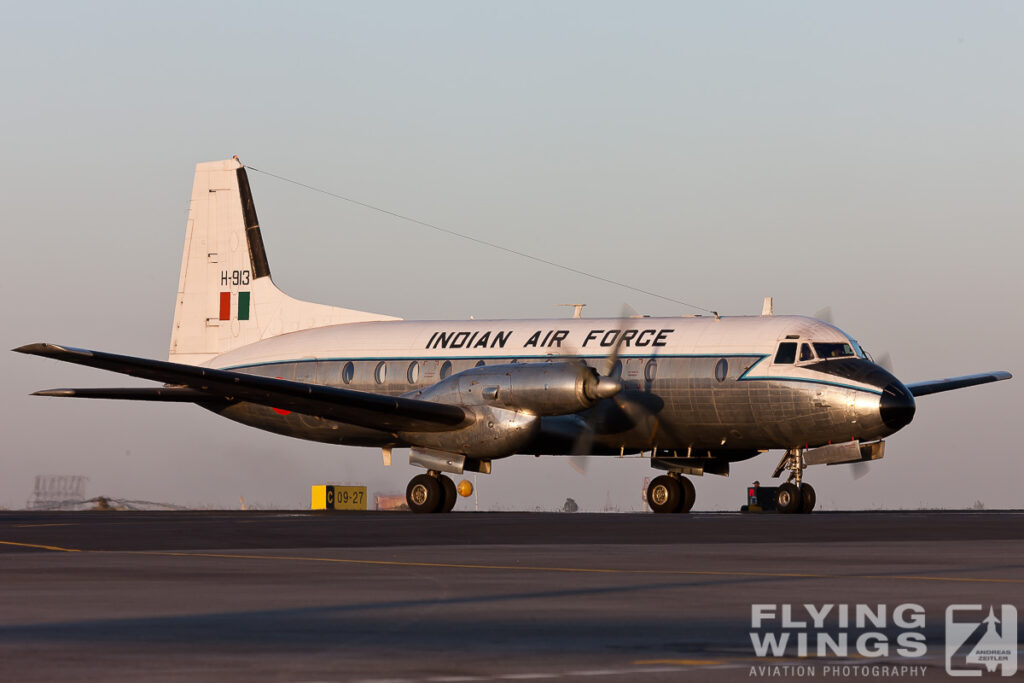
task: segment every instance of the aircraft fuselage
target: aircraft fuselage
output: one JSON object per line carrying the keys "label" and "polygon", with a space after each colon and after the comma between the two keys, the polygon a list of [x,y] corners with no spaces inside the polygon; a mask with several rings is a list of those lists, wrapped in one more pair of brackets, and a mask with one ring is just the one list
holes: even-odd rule
{"label": "aircraft fuselage", "polygon": [[[624,384],[620,399],[603,401],[592,409],[602,411],[602,431],[595,436],[595,452],[632,452],[655,449],[690,453],[711,451],[740,460],[762,450],[814,446],[849,440],[866,441],[883,438],[907,424],[913,416],[914,399],[895,377],[869,360],[856,342],[835,326],[799,315],[798,316],[712,317],[371,322],[323,327],[285,334],[235,349],[208,362],[209,367],[396,396],[415,392],[471,368],[576,358],[599,368],[621,334],[618,375]],[[290,436],[331,443],[381,447],[406,445],[396,435],[247,403],[237,403],[216,410],[229,419]],[[571,454],[571,423],[579,416],[541,417],[542,429],[519,453]],[[842,357],[818,357],[829,352]]]}

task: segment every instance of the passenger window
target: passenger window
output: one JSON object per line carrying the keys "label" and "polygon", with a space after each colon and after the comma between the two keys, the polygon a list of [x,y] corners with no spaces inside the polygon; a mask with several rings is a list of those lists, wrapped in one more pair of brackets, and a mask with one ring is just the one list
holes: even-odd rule
{"label": "passenger window", "polygon": [[386,362],[382,361],[378,363],[375,369],[374,376],[377,384],[383,384],[386,382],[387,374],[387,366]]}
{"label": "passenger window", "polygon": [[408,383],[412,384],[416,384],[419,380],[420,370],[419,365],[417,361],[412,361],[409,365],[407,371],[407,377]]}
{"label": "passenger window", "polygon": [[779,344],[778,350],[774,360],[775,364],[793,364],[796,358],[797,344],[794,342],[784,342]]}
{"label": "passenger window", "polygon": [[[657,376],[657,362],[655,359],[651,359],[646,364],[644,372],[645,380],[648,382],[654,382]],[[616,377],[621,376],[621,360],[620,365]]]}
{"label": "passenger window", "polygon": [[450,376],[452,373],[452,365],[451,361],[446,360],[442,365],[440,369],[440,378],[443,380]]}
{"label": "passenger window", "polygon": [[344,365],[342,372],[342,380],[345,384],[349,384],[353,381],[354,377],[354,364],[350,361]]}
{"label": "passenger window", "polygon": [[800,345],[800,361],[809,361],[814,360],[814,355],[812,350],[809,344],[804,343]]}

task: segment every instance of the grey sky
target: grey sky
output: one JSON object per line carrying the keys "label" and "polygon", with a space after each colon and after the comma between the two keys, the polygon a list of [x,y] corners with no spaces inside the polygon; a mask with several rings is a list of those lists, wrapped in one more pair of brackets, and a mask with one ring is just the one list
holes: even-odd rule
{"label": "grey sky", "polygon": [[[0,181],[4,219],[2,348],[43,340],[159,358],[166,354],[194,163],[239,155],[244,163],[729,314],[758,314],[763,296],[773,295],[779,313],[810,313],[831,304],[838,323],[876,354],[888,350],[906,382],[1017,366],[1024,323],[1020,260],[1024,211],[1024,5],[1007,2],[814,3],[308,3],[5,4],[0,45],[4,65]],[[414,469],[403,463],[384,470],[377,451],[308,444],[248,429],[191,407],[28,398],[35,388],[125,384],[123,377],[4,352],[1,506],[23,506],[35,474],[85,474],[89,493],[191,504],[306,505],[310,484],[326,481],[366,482],[374,492],[401,492]],[[670,315],[691,311],[463,242],[254,173],[250,174],[275,282],[292,296],[410,318],[561,316],[557,302],[587,302],[586,315],[616,315],[625,301],[647,314]],[[888,441],[887,457],[856,483],[842,467],[811,469],[821,508],[970,505],[1021,508],[1024,467],[1014,431],[1024,396],[1024,377],[1006,383],[921,398],[915,423]],[[555,508],[569,495],[587,509],[639,507],[642,478],[652,471],[641,461],[596,461],[582,478],[563,459],[519,457],[495,463],[495,475],[478,477],[482,506]],[[772,453],[734,467],[733,477],[697,479],[698,509],[736,509],[750,480],[766,481],[778,455]]]}

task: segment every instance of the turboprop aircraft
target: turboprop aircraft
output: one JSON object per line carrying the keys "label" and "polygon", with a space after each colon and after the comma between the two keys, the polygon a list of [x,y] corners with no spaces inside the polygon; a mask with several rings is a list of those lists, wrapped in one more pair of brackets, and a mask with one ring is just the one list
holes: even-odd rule
{"label": "turboprop aircraft", "polygon": [[702,316],[443,321],[404,321],[390,316],[299,301],[284,294],[273,284],[245,167],[236,159],[197,164],[167,362],[44,343],[25,345],[14,350],[162,382],[156,387],[60,389],[35,392],[43,396],[189,402],[246,425],[298,438],[381,449],[387,466],[394,448],[410,448],[410,462],[428,470],[409,481],[406,498],[412,512],[450,512],[456,501],[456,486],[445,473],[492,472],[492,462],[517,454],[578,456],[648,454],[652,466],[666,473],[653,479],[646,494],[653,512],[689,512],[695,501],[694,485],[685,475],[728,474],[730,464],[775,449],[784,451],[774,475],[789,472],[776,501],[782,513],[811,512],[817,496],[803,474],[809,465],[863,462],[884,456],[884,438],[911,423],[920,396],[1011,378],[1007,371],[905,384],[871,359],[854,339],[832,324],[809,317],[774,315],[768,299],[760,316]]}

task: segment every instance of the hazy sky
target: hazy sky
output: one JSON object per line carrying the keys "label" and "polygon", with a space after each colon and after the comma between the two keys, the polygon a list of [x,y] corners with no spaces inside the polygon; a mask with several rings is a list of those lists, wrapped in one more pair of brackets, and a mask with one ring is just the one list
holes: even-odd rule
{"label": "hazy sky", "polygon": [[[0,48],[4,71],[0,128],[0,189],[3,212],[3,349],[43,340],[156,358],[166,357],[194,163],[238,155],[246,164],[728,314],[757,314],[764,296],[774,295],[777,313],[811,313],[829,304],[839,324],[876,354],[888,350],[905,382],[1004,368],[1018,374],[1024,318],[1020,260],[1024,238],[1024,5],[1012,2],[927,2],[496,3],[492,2],[236,3],[4,3]],[[26,395],[41,387],[125,385],[132,379],[3,351],[3,434],[0,506],[24,506],[36,474],[88,475],[87,494],[201,505],[307,506],[310,484],[327,481],[366,483],[372,492],[401,493],[414,472],[401,451],[386,470],[377,451],[306,443],[246,428],[192,406],[41,399]],[[250,177],[276,284],[295,297],[410,318],[551,317],[567,313],[553,304],[586,301],[586,315],[616,315],[625,302],[650,315],[673,315],[692,311],[457,240],[251,172]],[[1015,430],[1024,400],[1024,376],[1013,381],[920,398],[915,422],[888,442],[887,456],[858,481],[843,467],[809,469],[822,509],[941,506],[1024,507],[1024,460]],[[639,508],[642,478],[654,472],[641,460],[596,461],[582,477],[562,459],[520,456],[494,463],[494,475],[478,477],[481,506],[509,509],[555,508],[571,496],[586,510]],[[749,480],[767,481],[779,455],[774,452],[733,467],[733,477],[697,479],[697,509],[738,509]]]}

